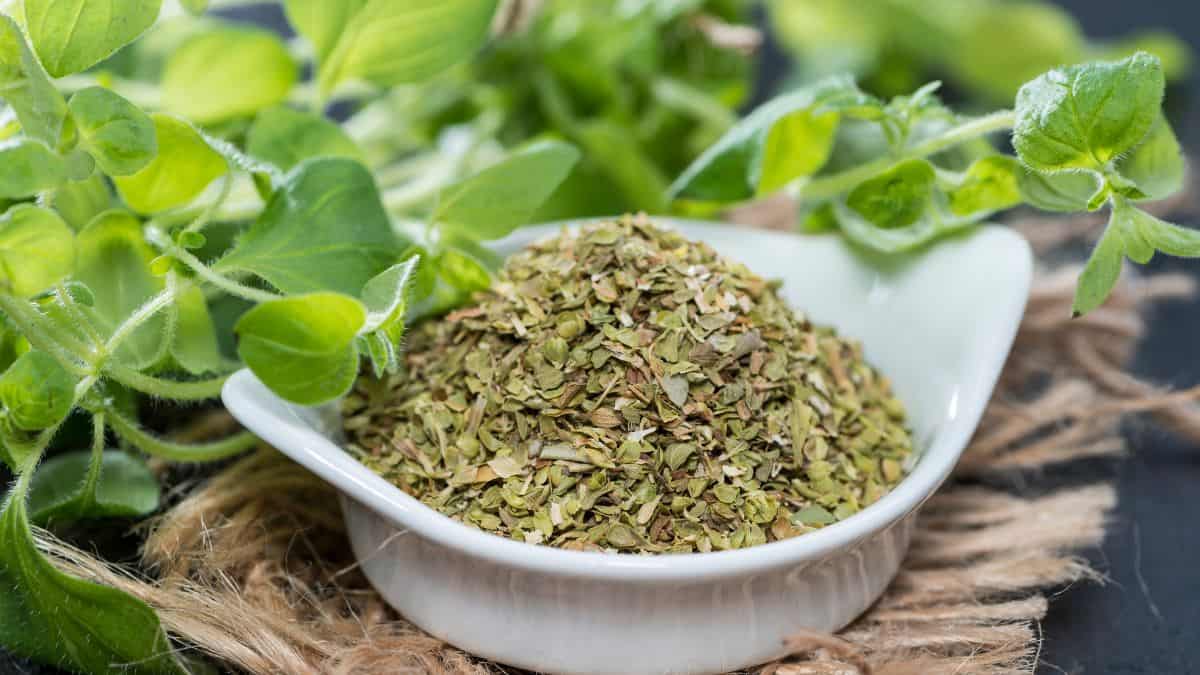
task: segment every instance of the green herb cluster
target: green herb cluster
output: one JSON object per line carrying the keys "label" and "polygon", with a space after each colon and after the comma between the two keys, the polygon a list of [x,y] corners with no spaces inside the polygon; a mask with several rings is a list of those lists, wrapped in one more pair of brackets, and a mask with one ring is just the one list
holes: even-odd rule
{"label": "green herb cluster", "polygon": [[[449,174],[435,185],[436,205],[414,220],[405,199],[412,175],[379,176],[395,158],[372,161],[356,139],[322,114],[327,102],[378,100],[390,87],[427,78],[470,56],[487,40],[497,0],[343,1],[289,0],[283,4],[313,61],[313,81],[299,83],[300,61],[273,33],[211,19],[160,16],[160,0],[25,0],[0,17],[0,370],[0,459],[16,476],[0,514],[0,645],[19,654],[82,672],[103,672],[124,663],[134,672],[179,672],[183,669],[151,608],[131,596],[60,573],[36,548],[31,523],[60,525],[81,519],[144,516],[159,507],[159,485],[141,458],[146,454],[182,462],[212,461],[245,451],[258,442],[247,432],[204,444],[177,443],[148,432],[138,418],[141,396],[185,402],[214,398],[231,370],[247,364],[279,395],[302,404],[328,401],[348,391],[364,359],[378,374],[395,369],[406,318],[452,306],[489,283],[491,258],[478,242],[504,235],[527,220],[571,170],[580,153],[564,141],[540,140],[488,158],[491,166],[464,179]],[[92,447],[43,459],[66,427],[89,426]],[[171,36],[169,53],[155,50],[163,35]],[[157,23],[144,43],[128,45]]]}
{"label": "green herb cluster", "polygon": [[[1022,204],[1057,212],[1085,212],[1110,207],[1110,222],[1080,278],[1074,305],[1076,315],[1093,310],[1105,300],[1119,277],[1124,257],[1145,264],[1157,250],[1175,256],[1200,257],[1200,232],[1164,222],[1140,209],[1138,203],[1167,197],[1182,187],[1185,165],[1180,146],[1161,111],[1165,82],[1160,60],[1141,51],[1123,60],[1057,68],[1023,85],[1017,95],[1015,109],[972,118],[961,117],[944,106],[936,96],[937,82],[886,102],[865,93],[848,77],[833,77],[772,100],[750,114],[696,160],[676,181],[670,191],[677,199],[724,203],[747,200],[785,189],[800,200],[802,226],[811,231],[837,229],[858,245],[884,253],[908,250],[974,226],[1001,211]],[[1011,129],[1016,157],[1000,153],[983,137]]]}
{"label": "green herb cluster", "polygon": [[[737,120],[736,110],[750,94],[753,51],[758,33],[744,25],[751,20],[750,0],[547,0],[535,3],[514,3],[514,8],[537,6],[511,18],[513,25],[477,59],[417,87],[398,90],[359,115],[361,121],[384,124],[398,116],[408,120],[415,141],[437,139],[453,128],[469,127],[480,138],[495,138],[507,146],[550,134],[579,145],[584,155],[560,191],[537,213],[537,221],[641,211],[660,214],[670,206],[664,195],[671,179]],[[722,40],[720,30],[736,38]]]}
{"label": "green herb cluster", "polygon": [[478,296],[479,304],[414,330],[402,373],[379,380],[365,378],[344,406],[351,449],[368,466],[440,512],[481,529],[522,541],[579,550],[624,550],[642,552],[703,552],[746,547],[795,536],[841,519],[876,501],[900,479],[912,448],[901,405],[890,393],[889,384],[863,361],[860,348],[801,318],[777,296],[776,287],[708,247],[628,216],[619,222],[600,223],[535,244],[510,258],[491,290]]}

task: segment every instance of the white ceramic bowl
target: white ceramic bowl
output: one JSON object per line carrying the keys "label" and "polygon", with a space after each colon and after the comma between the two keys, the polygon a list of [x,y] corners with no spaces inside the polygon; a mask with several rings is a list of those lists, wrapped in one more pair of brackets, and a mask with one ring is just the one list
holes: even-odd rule
{"label": "white ceramic bowl", "polygon": [[[367,577],[393,607],[427,632],[474,654],[531,670],[568,673],[710,673],[750,666],[781,656],[785,638],[799,629],[838,630],[864,611],[890,582],[906,552],[916,510],[946,478],[975,429],[1007,355],[1025,305],[1032,273],[1031,253],[1025,241],[1011,230],[990,225],[920,252],[894,258],[870,260],[835,236],[812,237],[658,218],[769,278],[783,278],[783,296],[811,317],[863,342],[867,358],[892,380],[909,413],[920,456],[911,474],[883,499],[846,520],[790,540],[729,552],[648,556],[567,551],[511,541],[468,527],[429,509],[365,468],[337,445],[340,427],[336,406],[307,410],[276,398],[248,370],[237,373],[226,385],[223,398],[230,411],[248,428],[340,490],[349,536]],[[504,254],[556,230],[558,225],[523,229],[495,247]]]}

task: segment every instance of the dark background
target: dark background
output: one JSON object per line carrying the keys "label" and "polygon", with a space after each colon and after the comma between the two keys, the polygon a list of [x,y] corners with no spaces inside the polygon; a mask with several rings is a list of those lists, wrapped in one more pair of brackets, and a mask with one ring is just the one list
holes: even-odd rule
{"label": "dark background", "polygon": [[[1125,426],[1131,452],[1127,458],[1093,463],[1069,477],[1071,481],[1114,480],[1120,493],[1116,518],[1101,549],[1084,553],[1109,579],[1105,587],[1084,583],[1053,599],[1042,628],[1045,639],[1042,672],[1182,674],[1200,673],[1200,508],[1200,448],[1174,438],[1149,423],[1133,420]],[[1138,28],[1167,28],[1189,42],[1197,59],[1187,91],[1174,93],[1188,97],[1186,117],[1176,125],[1182,139],[1193,154],[1200,146],[1200,67],[1200,4],[1193,0],[1057,0],[1082,22],[1089,35],[1100,37],[1126,34]],[[1200,384],[1200,301],[1165,303],[1152,310],[1150,333],[1139,348],[1133,371],[1178,389]],[[1149,266],[1150,271],[1185,271],[1200,280],[1197,262],[1159,257]],[[1195,215],[1183,224],[1200,225]]]}
{"label": "dark background", "polygon": [[[1200,448],[1180,440],[1144,421],[1132,420],[1124,428],[1131,449],[1127,458],[1085,462],[1045,475],[1023,477],[1022,483],[1041,489],[1064,484],[1086,484],[1101,481],[1117,484],[1120,503],[1106,539],[1100,549],[1082,552],[1107,578],[1106,584],[1082,583],[1054,597],[1041,628],[1045,638],[1040,673],[1200,674]],[[1124,35],[1140,28],[1169,29],[1190,43],[1196,56],[1191,83],[1172,92],[1185,112],[1176,129],[1187,148],[1200,149],[1200,0],[1055,0],[1079,18],[1089,35],[1099,38]],[[1138,351],[1133,371],[1178,389],[1200,384],[1200,301],[1164,303],[1152,309],[1150,332]],[[1200,264],[1158,256],[1149,271],[1183,271],[1200,280]],[[54,673],[10,660],[0,652],[0,673]],[[1200,213],[1183,224],[1200,225]]]}

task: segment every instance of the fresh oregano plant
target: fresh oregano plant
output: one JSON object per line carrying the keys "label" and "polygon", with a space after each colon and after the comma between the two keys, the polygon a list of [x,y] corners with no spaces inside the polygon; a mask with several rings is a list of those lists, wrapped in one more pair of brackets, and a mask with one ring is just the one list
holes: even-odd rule
{"label": "fresh oregano plant", "polygon": [[[0,643],[17,654],[82,672],[181,672],[155,612],[135,597],[61,573],[37,548],[31,524],[59,525],[81,519],[143,516],[159,507],[159,487],[142,456],[186,462],[212,461],[243,452],[257,442],[248,432],[200,445],[175,442],[145,429],[137,413],[139,396],[184,402],[215,398],[231,370],[245,364],[287,400],[315,405],[348,391],[364,359],[378,372],[394,369],[406,319],[452,306],[489,283],[493,261],[480,242],[504,236],[527,219],[564,179],[580,155],[571,145],[550,138],[526,143],[505,156],[495,149],[473,177],[465,160],[432,187],[437,207],[422,213],[406,199],[421,173],[370,153],[324,113],[333,102],[352,107],[384,95],[387,88],[421,81],[467,58],[486,42],[498,0],[329,1],[288,0],[282,5],[302,40],[289,46],[272,33],[211,18],[167,17],[160,0],[23,0],[0,8],[0,210],[0,458],[16,477],[0,510]],[[65,426],[90,420],[90,449],[43,457]],[[130,44],[159,21],[153,32],[176,30],[169,53]],[[301,83],[298,53],[309,55],[315,76]],[[141,79],[121,77],[132,64],[155,73]],[[186,2],[186,9],[203,13],[206,2]],[[237,333],[236,349],[220,339]]]}
{"label": "fresh oregano plant", "polygon": [[[1146,264],[1157,250],[1173,256],[1200,257],[1200,232],[1168,223],[1141,210],[1139,203],[1169,196],[1183,185],[1184,161],[1180,146],[1161,110],[1165,83],[1158,58],[1139,52],[1122,60],[1058,68],[1021,86],[1013,109],[968,119],[953,113],[936,96],[937,82],[886,102],[864,93],[849,77],[832,77],[768,102],[739,123],[690,166],[672,186],[671,195],[682,200],[725,203],[751,199],[785,188],[799,199],[803,227],[810,230],[840,229],[853,243],[885,254],[911,250],[944,235],[970,228],[1001,211],[1023,204],[1055,212],[1087,212],[1109,207],[1110,221],[1080,277],[1072,311],[1082,315],[1101,305],[1117,282],[1124,258]],[[1016,157],[999,152],[984,137],[1010,129]]]}

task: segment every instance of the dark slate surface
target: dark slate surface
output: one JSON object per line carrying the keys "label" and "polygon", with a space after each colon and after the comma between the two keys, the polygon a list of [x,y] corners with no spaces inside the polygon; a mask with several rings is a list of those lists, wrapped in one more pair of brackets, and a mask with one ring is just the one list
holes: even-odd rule
{"label": "dark slate surface", "polygon": [[[1046,637],[1043,654],[1046,672],[1148,674],[1200,673],[1200,539],[1196,536],[1200,513],[1200,448],[1173,438],[1144,421],[1127,424],[1126,431],[1132,452],[1127,459],[1089,464],[1067,479],[1073,482],[1100,479],[1115,480],[1119,491],[1117,518],[1103,547],[1087,555],[1110,580],[1104,588],[1087,583],[1055,599],[1042,628]],[[1200,384],[1200,302],[1163,304],[1153,315],[1150,334],[1140,347],[1134,371],[1179,388]],[[1139,28],[1169,29],[1182,36],[1200,55],[1200,6],[1193,0],[1157,0],[1138,2],[1115,0],[1060,0],[1094,36],[1118,35]],[[1200,90],[1200,69],[1194,68],[1193,81],[1185,90],[1171,92],[1186,111],[1178,129],[1188,148],[1200,147],[1200,109],[1194,97]],[[1200,264],[1161,257],[1149,265],[1153,271],[1184,271],[1200,279]],[[1185,224],[1200,226],[1200,214],[1192,214]]]}

